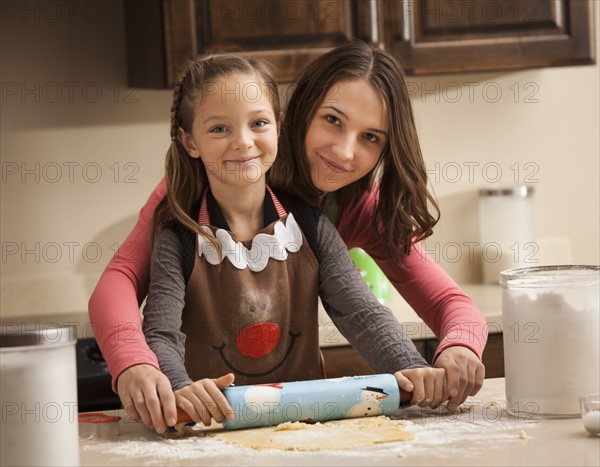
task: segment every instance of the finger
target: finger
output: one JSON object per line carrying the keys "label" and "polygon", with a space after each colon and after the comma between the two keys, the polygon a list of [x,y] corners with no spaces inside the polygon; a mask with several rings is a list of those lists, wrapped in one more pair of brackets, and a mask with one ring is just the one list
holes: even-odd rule
{"label": "finger", "polygon": [[464,402],[463,391],[459,391],[459,393],[454,397],[449,398],[448,402],[447,409],[450,412],[455,412],[460,404]]}
{"label": "finger", "polygon": [[411,403],[415,405],[420,405],[425,398],[424,386],[424,382],[422,378],[415,378],[415,380],[410,382],[414,385],[413,392],[413,397]]}
{"label": "finger", "polygon": [[154,428],[157,433],[163,433],[166,429],[166,423],[163,416],[160,400],[158,396],[156,387],[153,385],[149,385],[143,389],[145,398],[146,405]]}
{"label": "finger", "polygon": [[213,381],[208,381],[197,394],[213,419],[218,422],[221,423],[225,417],[224,413],[220,408],[225,406],[223,404],[229,405],[228,404],[223,394]]}
{"label": "finger", "polygon": [[400,388],[401,389],[407,392],[412,392],[414,388],[414,385],[412,381],[408,378],[401,372],[397,372],[393,375],[395,376],[397,381]]}
{"label": "finger", "polygon": [[157,385],[157,390],[162,408],[164,418],[168,426],[174,426],[177,422],[176,399],[169,382],[166,380],[161,380]]}
{"label": "finger", "polygon": [[449,400],[448,406],[448,410],[452,412],[456,410],[458,406],[465,401],[472,386],[475,376],[473,367],[469,368],[468,363],[463,363],[463,365],[459,366],[459,373],[458,377],[459,381],[459,385],[458,390],[455,396],[451,396]]}
{"label": "finger", "polygon": [[142,421],[147,428],[153,429],[152,419],[146,405],[143,393],[141,390],[137,390],[132,396],[134,404],[136,409],[139,414]]}
{"label": "finger", "polygon": [[119,393],[119,395],[122,405],[128,416],[130,420],[138,421],[140,420],[140,416],[130,395],[129,394]]}
{"label": "finger", "polygon": [[459,365],[454,362],[442,366],[446,372],[447,385],[449,397],[456,397],[459,391],[460,387],[460,369]]}
{"label": "finger", "polygon": [[127,391],[125,382],[125,378],[122,374],[117,380],[117,392],[121,401],[121,403],[128,416],[131,420],[138,421],[141,419],[140,415],[135,407],[131,394]]}
{"label": "finger", "polygon": [[222,390],[223,389],[233,384],[235,377],[234,373],[229,373],[219,378],[213,380],[218,388]]}
{"label": "finger", "polygon": [[465,402],[469,395],[473,390],[475,386],[476,375],[477,365],[470,365],[468,369],[468,375],[466,383],[460,399],[459,404]]}
{"label": "finger", "polygon": [[186,412],[193,421],[197,423],[204,423],[203,419],[196,409],[196,405],[189,400],[188,398],[181,395],[176,395],[176,405],[185,412]]}
{"label": "finger", "polygon": [[213,417],[217,422],[222,423],[224,418],[232,420],[234,417],[234,412],[229,403],[225,397],[223,393],[216,384],[214,385],[207,385],[205,388],[207,392],[209,397],[215,405],[214,410],[210,410]]}
{"label": "finger", "polygon": [[460,388],[455,398],[455,402],[457,406],[461,404],[467,400],[475,379],[475,372],[473,368],[469,368],[465,374],[461,376]]}
{"label": "finger", "polygon": [[199,384],[200,385],[194,385],[194,392],[188,395],[189,400],[193,403],[196,411],[200,416],[202,423],[206,426],[210,426],[212,422],[212,417],[210,409],[214,403],[206,391],[203,385]]}
{"label": "finger", "polygon": [[435,374],[431,372],[427,372],[424,378],[423,392],[424,396],[423,399],[419,405],[422,407],[430,406],[433,400],[434,394]]}
{"label": "finger", "polygon": [[485,376],[485,366],[480,362],[478,366],[476,371],[475,382],[473,389],[470,391],[469,395],[472,396],[476,395],[480,390],[482,388]]}
{"label": "finger", "polygon": [[436,408],[445,400],[446,392],[446,381],[445,374],[435,379],[434,390],[434,395],[432,403],[432,408]]}

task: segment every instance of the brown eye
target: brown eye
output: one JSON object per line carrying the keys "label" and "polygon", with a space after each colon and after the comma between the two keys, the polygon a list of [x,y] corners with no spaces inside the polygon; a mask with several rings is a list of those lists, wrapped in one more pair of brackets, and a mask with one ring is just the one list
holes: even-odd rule
{"label": "brown eye", "polygon": [[371,133],[366,133],[364,136],[365,139],[370,142],[377,143],[379,140],[377,136],[375,134]]}
{"label": "brown eye", "polygon": [[340,120],[335,116],[331,115],[326,115],[325,118],[325,120],[329,123],[336,125],[338,125],[340,124]]}

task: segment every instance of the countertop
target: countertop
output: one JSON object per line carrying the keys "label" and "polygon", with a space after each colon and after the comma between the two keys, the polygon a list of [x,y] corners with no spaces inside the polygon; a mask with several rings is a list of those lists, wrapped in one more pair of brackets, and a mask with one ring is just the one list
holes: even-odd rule
{"label": "countertop", "polygon": [[[122,410],[116,413],[125,417],[120,423],[121,435],[110,438],[80,438],[81,465],[215,465],[442,465],[446,466],[463,465],[600,465],[600,437],[588,435],[584,429],[581,419],[539,420],[512,417],[503,410],[505,403],[504,378],[485,379],[483,388],[477,396],[468,399],[464,407],[471,409],[453,416],[439,409],[435,410],[412,407],[398,413],[395,417],[406,421],[406,429],[415,435],[415,440],[375,445],[355,450],[308,452],[280,451],[271,450],[259,451],[230,445],[215,439],[192,435],[185,438],[166,440],[139,424],[127,420]],[[112,416],[116,412],[106,412]]]}
{"label": "countertop", "polygon": [[[471,284],[462,284],[461,288],[474,302],[482,313],[487,323],[489,334],[496,334],[502,332],[502,318],[501,289],[499,285]],[[422,320],[393,287],[390,302],[385,304],[403,326],[405,333],[413,340],[435,338],[435,334]],[[320,343],[321,347],[348,345],[348,341],[340,334],[319,302],[319,315]]]}
{"label": "countertop", "polygon": [[[88,312],[84,310],[71,312],[53,313],[47,312],[33,316],[26,316],[9,313],[2,313],[0,320],[8,332],[16,332],[22,325],[24,329],[45,329],[49,327],[55,328],[64,325],[72,325],[76,327],[78,338],[86,338],[93,337],[93,329],[89,322]],[[488,331],[491,335],[502,331],[501,288],[497,285],[467,284],[460,287],[472,299],[481,311],[488,325]],[[386,305],[403,325],[406,334],[413,340],[435,338],[434,334],[430,329],[406,302],[395,289],[392,289],[391,299]],[[319,302],[319,330],[321,347],[348,345],[348,341],[340,334]]]}

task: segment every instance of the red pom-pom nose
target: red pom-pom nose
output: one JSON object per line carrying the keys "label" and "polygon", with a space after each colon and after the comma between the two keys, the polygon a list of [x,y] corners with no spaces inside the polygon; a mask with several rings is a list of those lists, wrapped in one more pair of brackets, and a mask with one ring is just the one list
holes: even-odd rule
{"label": "red pom-pom nose", "polygon": [[266,322],[249,326],[242,329],[236,338],[236,346],[242,354],[254,358],[260,358],[272,352],[279,342],[280,336],[280,328],[276,323]]}

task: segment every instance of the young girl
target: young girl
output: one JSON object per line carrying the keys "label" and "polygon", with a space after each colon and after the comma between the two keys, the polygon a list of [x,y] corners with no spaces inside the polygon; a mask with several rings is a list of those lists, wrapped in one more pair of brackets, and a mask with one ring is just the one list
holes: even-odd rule
{"label": "young girl", "polygon": [[[325,212],[335,225],[348,247],[362,247],[372,256],[403,297],[441,340],[434,359],[435,366],[446,369],[446,384],[450,397],[448,408],[452,409],[479,390],[483,381],[484,368],[480,360],[486,340],[486,323],[473,302],[423,250],[419,242],[430,234],[434,221],[427,213],[428,194],[426,184],[426,174],[411,110],[411,105],[400,65],[388,54],[359,43],[352,43],[337,48],[317,59],[300,77],[288,105],[280,141],[280,154],[270,174],[272,186],[285,186],[307,199],[320,201]],[[163,426],[167,420],[171,426],[175,413],[174,397],[167,379],[158,369],[157,359],[146,344],[141,331],[139,308],[148,291],[151,248],[148,238],[150,220],[158,202],[166,195],[166,185],[163,179],[140,212],[138,222],[102,275],[89,303],[90,318],[98,331],[96,337],[113,376],[113,386],[133,417],[139,416],[146,425]],[[413,403],[420,403],[425,396],[414,393]]]}
{"label": "young girl", "polygon": [[153,216],[153,247],[149,293],[144,313],[143,333],[163,372],[169,379],[178,404],[194,420],[209,425],[212,417],[219,422],[233,414],[220,390],[234,381],[238,384],[256,384],[324,378],[319,349],[317,310],[319,294],[334,323],[377,372],[395,373],[401,389],[423,393],[424,405],[438,406],[444,399],[444,370],[429,368],[390,311],[379,304],[359,275],[333,225],[309,205],[284,193],[276,194],[266,185],[266,174],[276,158],[280,109],[275,82],[263,64],[233,55],[216,55],[190,61],[175,88],[171,132],[173,141],[166,160],[167,195],[159,204]]}

